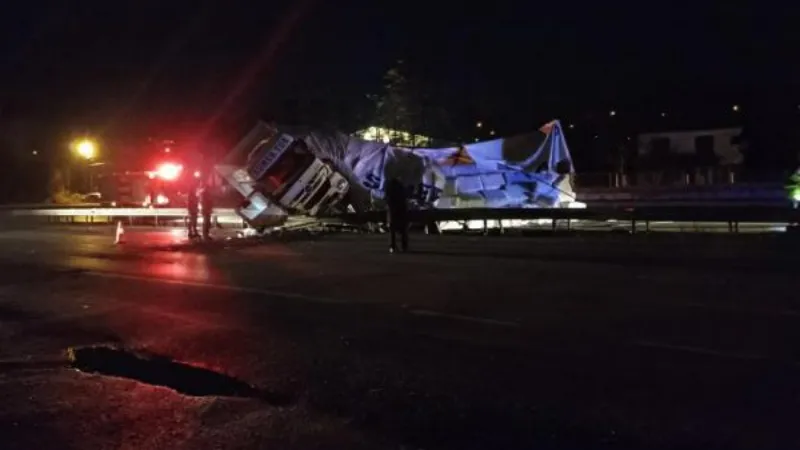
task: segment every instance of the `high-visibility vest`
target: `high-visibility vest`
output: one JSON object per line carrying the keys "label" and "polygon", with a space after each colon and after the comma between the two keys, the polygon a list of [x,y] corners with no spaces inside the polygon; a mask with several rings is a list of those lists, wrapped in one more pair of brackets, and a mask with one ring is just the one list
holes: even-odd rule
{"label": "high-visibility vest", "polygon": [[788,181],[785,187],[787,191],[788,196],[794,200],[800,196],[800,169],[790,176]]}

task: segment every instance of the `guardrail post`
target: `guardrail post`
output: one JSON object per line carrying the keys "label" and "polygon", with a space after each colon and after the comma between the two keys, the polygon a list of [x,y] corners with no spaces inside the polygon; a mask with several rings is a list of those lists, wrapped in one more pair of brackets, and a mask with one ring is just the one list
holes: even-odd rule
{"label": "guardrail post", "polygon": [[504,228],[503,221],[502,219],[498,221],[498,225],[499,231],[500,234],[504,234]]}
{"label": "guardrail post", "polygon": [[555,232],[557,227],[557,222],[555,218],[554,217],[551,221],[552,231]]}
{"label": "guardrail post", "polygon": [[488,221],[489,220],[485,219],[483,221],[483,236],[488,235]]}
{"label": "guardrail post", "polygon": [[631,233],[634,234],[636,233],[636,221],[635,219],[631,219]]}
{"label": "guardrail post", "polygon": [[650,222],[651,221],[647,220],[645,222],[645,231],[648,232],[650,231]]}
{"label": "guardrail post", "polygon": [[567,231],[571,231],[571,219],[568,218],[567,221]]}

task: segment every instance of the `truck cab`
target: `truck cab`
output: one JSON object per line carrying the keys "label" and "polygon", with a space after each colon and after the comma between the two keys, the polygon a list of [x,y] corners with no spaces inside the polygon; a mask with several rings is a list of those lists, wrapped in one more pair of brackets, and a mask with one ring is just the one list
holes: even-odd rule
{"label": "truck cab", "polygon": [[314,216],[326,213],[342,201],[349,189],[349,183],[343,175],[336,171],[333,165],[315,156],[304,140],[260,122],[232,151],[224,161],[215,168],[219,174],[244,197],[244,201],[237,210],[238,214],[254,227],[264,227],[274,222],[278,216],[293,214]]}

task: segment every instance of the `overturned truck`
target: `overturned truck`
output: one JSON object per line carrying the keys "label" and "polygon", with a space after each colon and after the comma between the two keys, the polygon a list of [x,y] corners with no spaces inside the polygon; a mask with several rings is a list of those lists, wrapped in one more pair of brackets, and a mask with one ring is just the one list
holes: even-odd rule
{"label": "overturned truck", "polygon": [[399,178],[407,187],[413,208],[547,208],[568,207],[575,203],[573,184],[574,167],[559,121],[552,121],[533,133],[454,147],[434,149],[398,147],[383,143],[363,140],[343,133],[318,131],[260,123],[248,133],[216,168],[221,177],[243,197],[237,212],[250,226],[259,229],[282,224],[290,215],[319,216],[346,212],[363,212],[384,208],[383,189],[387,179]]}

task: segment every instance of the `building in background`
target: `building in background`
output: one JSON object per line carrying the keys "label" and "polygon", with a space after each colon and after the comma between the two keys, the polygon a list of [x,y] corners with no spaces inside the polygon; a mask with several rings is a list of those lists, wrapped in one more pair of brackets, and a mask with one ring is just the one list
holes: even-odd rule
{"label": "building in background", "polygon": [[699,130],[677,131],[671,131],[640,134],[637,139],[637,153],[640,158],[682,157],[693,160],[693,165],[702,166],[728,166],[741,164],[743,160],[743,155],[741,147],[741,137],[742,127]]}
{"label": "building in background", "polygon": [[355,136],[368,141],[373,141],[386,143],[390,143],[397,146],[411,148],[427,147],[431,145],[432,139],[426,136],[413,134],[405,131],[381,127],[372,126],[356,132]]}

